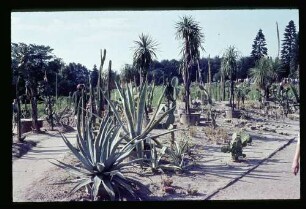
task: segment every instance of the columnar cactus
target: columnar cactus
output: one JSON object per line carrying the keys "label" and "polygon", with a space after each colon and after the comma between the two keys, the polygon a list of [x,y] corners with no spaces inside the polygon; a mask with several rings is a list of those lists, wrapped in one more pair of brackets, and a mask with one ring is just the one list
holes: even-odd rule
{"label": "columnar cactus", "polygon": [[[109,64],[109,65],[107,77],[107,95],[109,101],[111,98],[111,85],[110,87],[111,79],[111,66],[112,62],[110,59]],[[110,114],[110,108],[108,104],[107,106],[107,113],[109,117]]]}
{"label": "columnar cactus", "polygon": [[152,110],[152,105],[154,92],[155,88],[155,83],[153,78],[153,84],[149,86],[148,87],[148,94],[147,103],[147,107],[150,113]]}
{"label": "columnar cactus", "polygon": [[[169,82],[166,88],[166,92],[165,92],[167,100],[168,100],[168,110],[172,108],[172,111],[169,112],[169,117],[168,117],[166,122],[165,123],[165,128],[167,128],[172,124],[175,122],[175,118],[174,113],[176,106],[176,102],[178,91],[178,79],[176,76],[171,79],[171,82]],[[171,104],[170,102],[171,100]]]}
{"label": "columnar cactus", "polygon": [[52,131],[54,127],[54,116],[55,112],[54,112],[53,108],[55,104],[55,100],[51,94],[51,88],[49,84],[46,72],[45,70],[44,81],[41,83],[39,83],[38,88],[39,93],[43,99],[45,104],[45,107],[44,112],[46,115],[46,119],[49,124],[50,124],[51,128]]}
{"label": "columnar cactus", "polygon": [[101,63],[99,71],[99,75],[98,79],[97,88],[96,93],[97,91],[97,102],[96,100],[97,108],[97,112],[99,116],[101,116],[104,109],[104,104],[103,89],[104,85],[103,83],[102,72],[105,59],[106,55],[106,51],[104,48],[103,57],[102,54],[102,49],[101,52]]}

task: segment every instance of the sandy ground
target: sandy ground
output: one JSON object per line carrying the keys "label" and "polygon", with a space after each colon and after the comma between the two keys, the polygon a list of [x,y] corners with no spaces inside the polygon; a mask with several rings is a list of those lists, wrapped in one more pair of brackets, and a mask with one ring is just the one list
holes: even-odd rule
{"label": "sandy ground", "polygon": [[228,187],[220,191],[209,199],[213,200],[230,200],[273,199],[300,199],[300,171],[295,177],[291,170],[291,166],[296,146],[296,141],[295,141],[278,152],[269,159],[261,164],[255,169],[235,183]]}
{"label": "sandy ground", "polygon": [[[36,187],[37,182],[44,178],[49,174],[57,170],[49,161],[56,159],[61,160],[65,157],[70,154],[70,150],[65,144],[58,133],[49,131],[49,134],[29,134],[26,139],[37,142],[37,145],[30,150],[24,155],[21,158],[13,160],[12,172],[13,182],[13,200],[14,202],[31,200],[28,198],[33,193],[28,189],[31,188]],[[75,132],[71,133],[65,134],[70,141],[75,141]],[[56,175],[57,179],[59,177]]]}
{"label": "sandy ground", "polygon": [[[242,180],[236,181],[242,176],[258,165],[265,162],[273,153],[294,141],[300,130],[299,121],[295,121],[286,119],[277,121],[265,119],[258,120],[250,119],[243,126],[253,137],[253,142],[251,146],[245,147],[243,152],[246,154],[246,158],[241,162],[231,162],[229,153],[222,153],[220,149],[222,145],[222,141],[217,142],[208,138],[204,133],[205,125],[203,123],[194,128],[194,135],[190,137],[189,142],[191,149],[191,154],[188,158],[190,166],[183,173],[167,172],[154,174],[146,170],[142,170],[138,167],[131,170],[139,174],[138,175],[132,174],[140,180],[153,193],[144,200],[205,200],[213,197],[223,199],[231,198],[231,193],[224,193],[224,197],[219,190],[234,182],[228,189],[238,184]],[[53,183],[63,182],[68,179],[73,178],[69,174],[51,164],[49,160],[57,159],[67,163],[77,164],[77,161],[67,148],[58,134],[50,132],[50,135],[42,134],[38,135],[30,134],[25,140],[37,141],[37,145],[21,158],[13,160],[13,202],[79,201],[84,199],[84,189],[71,196],[66,195],[74,185],[69,184],[57,185]],[[290,162],[294,152],[291,147],[287,154],[279,154],[284,160],[271,160],[275,164],[268,163],[266,167],[259,167],[253,171],[250,175],[254,172],[261,172],[263,175],[256,175],[263,181],[253,185],[253,189],[236,189],[237,193],[245,193],[244,196],[236,196],[238,199],[253,196],[256,200],[257,197],[254,192],[260,193],[260,189],[268,189],[276,184],[280,185],[288,177],[294,178],[292,175],[282,176],[277,180],[265,182],[264,179],[267,176],[276,176],[276,171],[280,173],[289,173],[291,166]],[[241,120],[235,119],[230,123],[224,123],[221,116],[217,121],[230,137],[233,131],[240,129]],[[284,187],[282,191],[282,196],[276,196],[284,199],[299,198],[298,194],[293,197],[288,191],[296,187],[289,183],[283,183]],[[169,178],[173,180],[173,193],[167,193],[163,191],[162,182],[164,178]],[[64,134],[73,142],[75,139],[75,132],[71,132]],[[169,136],[160,137],[161,142],[169,144]],[[159,133],[165,131],[156,129],[153,133]],[[178,132],[174,135],[178,138],[182,135]],[[197,191],[192,194],[189,193],[190,190]],[[296,179],[295,186],[300,182]],[[287,162],[285,165],[283,161]]]}

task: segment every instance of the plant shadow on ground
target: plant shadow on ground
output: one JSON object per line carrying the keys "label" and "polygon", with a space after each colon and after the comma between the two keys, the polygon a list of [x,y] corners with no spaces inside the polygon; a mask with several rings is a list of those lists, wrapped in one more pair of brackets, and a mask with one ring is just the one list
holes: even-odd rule
{"label": "plant shadow on ground", "polygon": [[13,159],[22,157],[24,155],[30,150],[32,149],[32,147],[36,146],[37,143],[33,141],[29,140],[28,141],[20,142],[13,142],[12,145],[12,155]]}
{"label": "plant shadow on ground", "polygon": [[288,139],[287,138],[276,133],[272,133],[270,132],[266,134],[256,134],[249,132],[251,137],[255,140],[253,141],[276,141],[280,142],[290,140]]}

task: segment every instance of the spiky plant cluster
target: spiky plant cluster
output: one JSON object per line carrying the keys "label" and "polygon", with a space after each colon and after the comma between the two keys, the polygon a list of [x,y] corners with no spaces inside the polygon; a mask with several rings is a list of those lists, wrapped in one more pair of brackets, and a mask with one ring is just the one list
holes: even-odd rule
{"label": "spiky plant cluster", "polygon": [[163,169],[179,170],[182,171],[187,167],[187,165],[185,161],[185,156],[188,152],[189,148],[188,144],[188,140],[181,140],[180,142],[176,141],[174,142],[174,146],[168,147],[166,147],[164,152],[170,160],[170,163],[162,166]]}
{"label": "spiky plant cluster", "polygon": [[[139,140],[147,137],[148,135],[159,147],[163,147],[156,139],[161,136],[173,132],[177,130],[175,129],[169,130],[164,133],[152,136],[149,136],[150,132],[172,111],[174,107],[164,112],[161,111],[165,108],[165,104],[161,104],[164,96],[165,88],[158,101],[157,106],[152,116],[146,126],[143,124],[145,112],[145,103],[147,91],[147,81],[141,86],[139,91],[136,91],[137,94],[135,98],[134,93],[134,89],[132,85],[128,84],[126,88],[122,88],[116,81],[117,90],[120,97],[123,113],[123,119],[121,118],[119,113],[116,109],[114,103],[106,98],[109,105],[115,117],[118,124],[122,125],[122,129],[125,135],[125,139],[128,143],[134,139]],[[142,158],[144,157],[144,142],[140,142],[136,147],[137,157]]]}
{"label": "spiky plant cluster", "polygon": [[135,197],[137,197],[133,185],[142,185],[133,179],[126,176],[124,170],[133,163],[142,160],[140,159],[136,159],[132,161],[124,162],[137,145],[143,141],[141,140],[132,140],[124,145],[122,143],[124,137],[120,137],[121,125],[114,125],[114,121],[109,117],[104,117],[101,121],[97,134],[94,134],[89,119],[85,121],[86,125],[81,128],[81,124],[77,126],[77,147],[74,146],[63,133],[61,135],[65,143],[82,164],[82,166],[80,167],[75,166],[58,161],[51,163],[75,175],[77,177],[70,183],[76,183],[75,187],[71,190],[70,194],[75,192],[83,187],[86,187],[92,200],[97,200],[99,195],[107,194],[111,201],[120,198],[121,191],[127,191]]}
{"label": "spiky plant cluster", "polygon": [[[165,105],[161,103],[164,97],[165,89],[159,99],[155,110],[151,118],[147,124],[143,124],[145,113],[145,104],[147,97],[148,86],[147,81],[137,89],[130,84],[123,88],[115,81],[120,101],[115,105],[110,96],[110,88],[107,93],[101,87],[102,80],[99,76],[98,85],[98,91],[94,94],[91,84],[88,101],[83,89],[81,93],[80,101],[77,107],[77,143],[75,147],[63,134],[61,135],[65,143],[82,164],[82,166],[78,167],[58,161],[54,164],[72,173],[76,174],[77,178],[72,182],[78,182],[71,192],[75,192],[85,186],[92,200],[97,200],[99,196],[106,194],[111,200],[120,199],[120,195],[122,191],[127,191],[131,194],[136,197],[136,185],[141,188],[146,188],[142,184],[123,174],[130,172],[126,168],[137,162],[142,164],[145,159],[152,162],[155,161],[155,165],[152,163],[152,168],[157,167],[159,159],[157,159],[156,148],[162,148],[162,150],[166,150],[157,140],[158,137],[175,131],[178,129],[172,129],[157,135],[150,135],[151,131],[176,107],[171,107],[167,111],[163,111]],[[101,110],[100,93],[108,103],[108,113],[101,117]],[[183,150],[179,147],[173,152],[178,153],[178,157],[183,155]],[[145,141],[152,141],[151,146],[149,145],[150,150],[145,150]],[[97,105],[97,112],[94,111],[93,104],[94,100]],[[144,153],[148,151],[152,154],[145,158]],[[105,57],[105,51],[101,63],[102,67]],[[99,120],[95,125],[93,118]],[[183,165],[179,164],[177,159],[177,163],[181,168]],[[95,100],[95,94],[99,98]],[[120,117],[120,109],[123,117]],[[181,164],[181,157],[179,159]]]}

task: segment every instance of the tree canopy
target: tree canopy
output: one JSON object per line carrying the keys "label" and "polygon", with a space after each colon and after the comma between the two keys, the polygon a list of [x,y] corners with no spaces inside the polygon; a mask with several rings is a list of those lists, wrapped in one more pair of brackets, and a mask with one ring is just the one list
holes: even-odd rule
{"label": "tree canopy", "polygon": [[298,48],[298,40],[297,36],[295,23],[291,20],[288,24],[285,29],[283,42],[282,43],[281,57],[283,72],[282,76],[287,78],[289,74],[294,72],[297,68],[297,64],[298,60],[297,58],[298,54],[297,46]]}
{"label": "tree canopy", "polygon": [[265,37],[261,29],[260,28],[253,42],[251,56],[254,60],[256,62],[263,57],[269,55],[267,54],[268,50],[266,46],[266,42]]}

